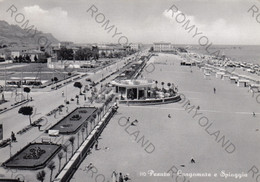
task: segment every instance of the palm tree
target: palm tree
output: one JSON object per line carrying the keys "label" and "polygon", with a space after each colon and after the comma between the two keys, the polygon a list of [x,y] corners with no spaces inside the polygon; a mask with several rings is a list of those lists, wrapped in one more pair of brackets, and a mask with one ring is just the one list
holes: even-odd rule
{"label": "palm tree", "polygon": [[39,171],[36,176],[38,178],[36,179],[42,182],[44,181],[46,174],[47,173],[43,170],[41,171]]}
{"label": "palm tree", "polygon": [[84,126],[86,131],[86,139],[88,135],[88,122],[85,122]]}
{"label": "palm tree", "polygon": [[77,144],[78,147],[76,148],[79,148],[79,137],[80,133],[78,131],[77,133],[77,142],[78,146]]}
{"label": "palm tree", "polygon": [[101,119],[101,115],[102,111],[101,108],[98,108],[97,115],[98,113],[98,116],[99,120],[98,118],[99,122]]}
{"label": "palm tree", "polygon": [[61,152],[58,154],[59,164],[59,172],[61,168],[61,161],[63,157],[63,152]]}
{"label": "palm tree", "polygon": [[71,142],[72,150],[72,156],[74,152],[74,147],[75,137],[73,136],[72,135],[69,139],[70,144]]}
{"label": "palm tree", "polygon": [[96,121],[97,115],[95,112],[92,116],[93,116],[94,123],[94,127],[96,125]]}
{"label": "palm tree", "polygon": [[[95,119],[93,118],[90,120],[90,123],[91,123],[91,132],[94,129],[95,126]],[[94,123],[94,124],[93,124]],[[93,125],[93,126],[92,126]]]}
{"label": "palm tree", "polygon": [[81,128],[82,138],[82,144],[84,141],[84,134],[85,128],[83,127]]}
{"label": "palm tree", "polygon": [[62,147],[63,151],[65,152],[66,158],[66,164],[67,162],[67,156],[68,150],[68,146],[64,144]]}
{"label": "palm tree", "polygon": [[167,83],[168,88],[170,89],[171,83]]}
{"label": "palm tree", "polygon": [[54,89],[57,89],[57,85],[58,79],[59,78],[56,77],[52,78],[52,82],[56,83],[56,88]]}
{"label": "palm tree", "polygon": [[164,84],[166,83],[162,82],[161,81],[162,89],[164,89]]}
{"label": "palm tree", "polygon": [[51,161],[48,166],[48,168],[49,168],[51,172],[50,177],[50,181],[52,181],[52,177],[53,171],[56,167],[54,161]]}

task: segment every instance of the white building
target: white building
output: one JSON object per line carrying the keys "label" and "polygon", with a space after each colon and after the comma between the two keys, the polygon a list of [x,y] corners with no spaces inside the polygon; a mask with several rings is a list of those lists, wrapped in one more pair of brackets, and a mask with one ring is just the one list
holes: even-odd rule
{"label": "white building", "polygon": [[136,43],[134,44],[130,44],[130,48],[134,50],[139,50],[140,48],[140,44]]}
{"label": "white building", "polygon": [[174,49],[173,45],[170,44],[172,43],[159,42],[157,43],[153,43],[153,47],[155,52],[162,52],[173,51]]}

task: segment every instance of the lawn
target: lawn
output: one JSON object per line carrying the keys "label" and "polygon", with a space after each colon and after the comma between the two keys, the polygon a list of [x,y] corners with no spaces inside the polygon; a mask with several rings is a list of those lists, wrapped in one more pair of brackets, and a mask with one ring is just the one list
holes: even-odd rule
{"label": "lawn", "polygon": [[86,120],[90,118],[90,117],[96,110],[96,108],[92,107],[85,108],[81,107],[83,108],[77,108],[62,119],[55,125],[51,128],[49,129],[54,130],[59,130],[59,133],[62,134],[71,134],[76,132],[79,128]]}
{"label": "lawn", "polygon": [[28,169],[38,169],[43,168],[46,166],[47,162],[51,160],[57,152],[61,149],[60,145],[53,144],[47,143],[30,143],[30,144],[26,146],[12,157],[6,161],[3,165],[8,168]]}

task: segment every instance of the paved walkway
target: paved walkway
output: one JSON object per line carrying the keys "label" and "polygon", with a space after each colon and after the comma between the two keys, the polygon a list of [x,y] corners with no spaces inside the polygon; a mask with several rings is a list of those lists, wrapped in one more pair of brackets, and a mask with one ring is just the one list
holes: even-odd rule
{"label": "paved walkway", "polygon": [[[221,182],[225,181],[232,182],[249,182],[254,181],[251,175],[245,178],[240,179],[220,177],[221,171],[227,173],[246,173],[254,165],[259,166],[260,158],[256,156],[260,151],[260,146],[259,142],[260,136],[259,125],[260,109],[259,105],[253,97],[247,92],[247,88],[239,88],[235,84],[231,84],[227,81],[220,80],[212,76],[210,80],[205,80],[202,71],[195,67],[192,67],[193,73],[190,72],[190,67],[180,66],[180,60],[178,56],[166,54],[155,58],[163,64],[155,64],[155,71],[151,73],[143,73],[144,76],[158,81],[158,87],[163,80],[166,86],[167,82],[174,83],[178,86],[179,92],[184,93],[186,97],[190,100],[191,105],[200,106],[201,115],[193,118],[195,111],[189,113],[185,109],[182,104],[177,103],[153,106],[130,106],[120,105],[118,113],[110,122],[102,134],[99,143],[100,150],[92,150],[92,154],[85,159],[71,180],[72,182],[95,181],[112,181],[111,177],[113,170],[124,173],[124,175],[128,173],[131,181],[152,182],[169,182],[176,181],[176,174],[174,178],[168,177],[150,176],[148,172],[161,173],[166,173],[172,168],[181,170],[186,173],[216,173],[218,177],[195,177],[184,180],[184,177],[179,177],[177,181],[206,182]],[[220,132],[218,140],[225,135],[225,142],[232,142],[236,148],[234,152],[230,154],[225,151],[225,144],[216,141],[216,135],[209,135],[219,130]],[[207,132],[204,127],[199,124],[198,120],[202,115],[208,118],[209,122],[213,123]],[[130,117],[130,122],[136,119],[140,122],[135,126],[124,126],[122,117]],[[151,142],[155,147],[155,151],[150,154],[144,150]],[[86,167],[92,162],[96,169],[86,170]],[[195,158],[196,164],[190,164],[191,158]],[[214,86],[217,90],[217,94],[212,93]],[[256,113],[256,117],[251,116],[253,111]],[[171,118],[167,117],[170,113]],[[121,124],[118,123],[119,119]]]}

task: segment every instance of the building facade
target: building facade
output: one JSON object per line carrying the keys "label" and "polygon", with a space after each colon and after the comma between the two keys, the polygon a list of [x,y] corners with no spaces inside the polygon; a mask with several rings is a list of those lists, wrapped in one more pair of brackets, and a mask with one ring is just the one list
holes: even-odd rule
{"label": "building facade", "polygon": [[172,44],[170,43],[160,42],[156,42],[158,43],[153,43],[153,47],[155,52],[166,52],[173,51],[175,50]]}

